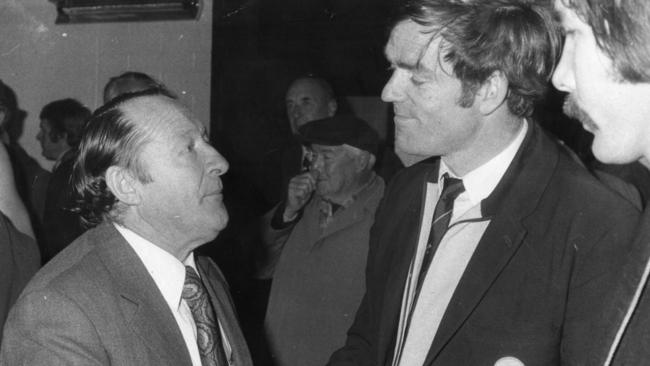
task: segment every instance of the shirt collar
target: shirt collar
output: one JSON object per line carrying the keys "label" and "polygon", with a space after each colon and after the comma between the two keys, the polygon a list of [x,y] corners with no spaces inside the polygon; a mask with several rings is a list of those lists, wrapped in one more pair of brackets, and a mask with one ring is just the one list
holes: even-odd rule
{"label": "shirt collar", "polygon": [[176,309],[180,304],[182,292],[185,280],[185,266],[190,266],[196,270],[196,264],[192,251],[188,256],[183,263],[168,252],[132,231],[121,225],[113,224],[116,228],[134,250],[153,279],[165,300],[172,309]]}
{"label": "shirt collar", "polygon": [[463,180],[463,184],[469,199],[474,205],[478,204],[484,199],[490,195],[504,175],[524,140],[528,127],[528,122],[524,119],[521,128],[515,137],[506,148],[487,162],[464,175],[463,177],[459,177],[452,173],[448,166],[440,158],[440,167],[438,173],[438,181],[440,182],[442,175],[446,173],[451,177],[459,178]]}
{"label": "shirt collar", "polygon": [[61,153],[59,155],[55,161],[54,165],[52,167],[52,171],[53,171],[58,168],[59,165],[61,164],[64,157],[71,149],[72,148],[68,148]]}

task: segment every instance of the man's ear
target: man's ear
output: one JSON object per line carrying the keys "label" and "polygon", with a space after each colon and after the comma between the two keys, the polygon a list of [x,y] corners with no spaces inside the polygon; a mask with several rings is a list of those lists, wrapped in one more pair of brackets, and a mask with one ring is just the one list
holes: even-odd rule
{"label": "man's ear", "polygon": [[131,173],[131,172],[124,168],[116,166],[110,166],[105,173],[105,179],[107,186],[116,198],[121,202],[127,205],[137,205],[142,201],[138,190],[138,185],[141,184]]}
{"label": "man's ear", "polygon": [[478,90],[475,99],[475,103],[479,103],[479,111],[484,115],[489,115],[499,108],[506,100],[508,93],[509,84],[507,79],[503,72],[497,70],[493,72]]}
{"label": "man's ear", "polygon": [[335,99],[331,99],[328,103],[327,108],[328,106],[328,116],[330,117],[334,116],[337,110],[338,106],[338,105]]}
{"label": "man's ear", "polygon": [[364,152],[364,153],[358,155],[356,161],[357,171],[371,170],[373,168],[376,161],[374,154],[368,152]]}
{"label": "man's ear", "polygon": [[54,139],[53,137],[52,142],[56,143],[60,143],[65,142],[67,145],[67,132],[63,132],[59,134],[52,132],[50,136],[50,137],[54,136]]}

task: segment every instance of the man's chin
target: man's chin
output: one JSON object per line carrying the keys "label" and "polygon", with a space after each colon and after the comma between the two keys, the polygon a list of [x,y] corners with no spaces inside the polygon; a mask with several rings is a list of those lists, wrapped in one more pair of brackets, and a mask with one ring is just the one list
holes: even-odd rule
{"label": "man's chin", "polygon": [[595,158],[599,161],[606,164],[624,164],[629,163],[635,160],[634,158],[627,158],[620,149],[612,148],[612,145],[605,143],[604,138],[597,130],[594,136],[594,140],[591,148]]}

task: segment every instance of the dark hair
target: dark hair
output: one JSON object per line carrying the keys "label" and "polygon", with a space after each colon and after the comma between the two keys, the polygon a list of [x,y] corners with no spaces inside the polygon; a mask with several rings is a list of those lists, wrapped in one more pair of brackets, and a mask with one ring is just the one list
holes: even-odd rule
{"label": "dark hair", "polygon": [[561,0],[565,6],[575,11],[579,18],[592,28],[597,44],[608,56],[613,62],[616,70],[623,80],[634,83],[643,82],[650,82],[650,2],[646,0],[626,0],[622,1],[606,0]]}
{"label": "dark hair", "polygon": [[454,74],[462,83],[462,93],[459,104],[463,106],[470,106],[478,89],[496,70],[502,72],[508,80],[509,86],[507,104],[510,111],[517,116],[530,116],[537,101],[543,98],[560,51],[561,39],[549,5],[544,6],[521,1],[505,0],[486,1],[482,0],[466,1],[442,0],[408,0],[402,5],[398,21],[410,19],[418,24],[431,28],[432,41],[440,36],[443,40],[440,44],[440,56],[452,65]]}
{"label": "dark hair", "polygon": [[115,93],[114,98],[123,94],[142,91],[150,89],[157,89],[163,92],[168,96],[176,98],[174,94],[169,91],[164,85],[145,73],[133,71],[128,71],[120,75],[110,78],[106,85],[105,85],[103,93],[104,101],[107,102],[112,98],[107,98],[112,90]]}
{"label": "dark hair", "polygon": [[83,128],[88,119],[91,115],[91,111],[75,99],[67,98],[49,103],[42,108],[39,117],[48,121],[51,129],[49,138],[54,141],[65,134],[68,146],[74,147],[78,146]]}
{"label": "dark hair", "polygon": [[79,155],[75,163],[73,171],[72,182],[77,199],[75,211],[79,213],[84,224],[89,227],[97,225],[105,220],[120,222],[120,210],[117,199],[107,187],[105,176],[107,169],[112,166],[118,166],[128,169],[143,183],[151,182],[151,178],[141,164],[138,158],[140,150],[147,141],[147,133],[127,118],[122,108],[125,103],[146,96],[169,96],[159,89],[151,89],[145,91],[121,95],[95,111],[85,127],[79,148]]}

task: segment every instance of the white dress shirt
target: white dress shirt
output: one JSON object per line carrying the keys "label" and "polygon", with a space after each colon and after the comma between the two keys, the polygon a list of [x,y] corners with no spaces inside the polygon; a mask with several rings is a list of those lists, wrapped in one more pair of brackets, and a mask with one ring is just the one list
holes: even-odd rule
{"label": "white dress shirt", "polygon": [[[192,361],[192,366],[202,366],[197,341],[197,329],[190,308],[182,296],[186,273],[185,266],[191,266],[199,274],[192,252],[182,263],[169,252],[164,250],[130,230],[120,225],[114,224],[116,228],[134,250],[153,279],[168,305],[179,327]],[[230,364],[232,350],[220,326],[222,338],[226,355]]]}
{"label": "white dress shirt", "polygon": [[440,184],[432,183],[427,184],[425,204],[416,254],[411,263],[403,297],[393,366],[419,366],[423,364],[447,307],[467,265],[490,221],[482,218],[481,201],[489,196],[502,178],[515,156],[525,137],[528,127],[526,120],[516,136],[506,148],[486,163],[461,177],[456,177],[441,158],[438,180],[441,184],[443,174],[462,179],[465,190],[455,200],[449,227],[436,250],[424,279],[418,300],[415,302],[415,291],[431,227],[432,220],[436,205],[441,193]]}

